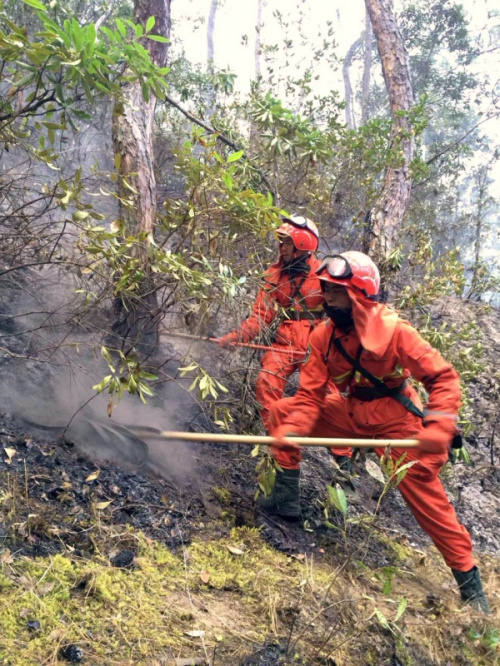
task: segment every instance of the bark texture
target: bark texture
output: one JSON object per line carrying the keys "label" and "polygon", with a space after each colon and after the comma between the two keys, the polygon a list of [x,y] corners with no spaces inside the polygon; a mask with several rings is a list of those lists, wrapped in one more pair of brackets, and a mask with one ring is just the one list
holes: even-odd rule
{"label": "bark texture", "polygon": [[[112,138],[115,155],[119,155],[121,159],[118,171],[119,216],[123,223],[126,233],[136,235],[140,233],[153,234],[156,214],[156,185],[154,173],[153,132],[156,100],[152,94],[147,102],[144,98],[139,81],[124,85],[123,93],[124,98],[115,104],[112,123]],[[115,303],[116,320],[113,330],[121,339],[120,347],[142,343],[152,351],[153,341],[157,304],[156,294],[152,288],[148,264],[147,239],[135,249],[145,273],[144,282],[132,300],[120,298]],[[170,38],[170,0],[134,0],[134,21],[144,26],[150,16],[155,16],[155,24],[152,33]],[[143,44],[148,48],[152,61],[159,67],[165,66],[167,58],[167,44],[145,39]],[[133,191],[126,186],[125,181],[132,187]]]}
{"label": "bark texture", "polygon": [[413,105],[413,95],[408,60],[401,35],[394,14],[392,0],[365,0],[366,8],[369,14],[382,64],[383,74],[388,95],[393,123],[390,141],[390,151],[395,153],[392,166],[386,169],[381,193],[371,213],[369,230],[365,244],[365,250],[369,251],[375,259],[382,262],[396,245],[403,218],[409,202],[411,190],[410,165],[414,150],[414,143],[412,130],[407,113]]}

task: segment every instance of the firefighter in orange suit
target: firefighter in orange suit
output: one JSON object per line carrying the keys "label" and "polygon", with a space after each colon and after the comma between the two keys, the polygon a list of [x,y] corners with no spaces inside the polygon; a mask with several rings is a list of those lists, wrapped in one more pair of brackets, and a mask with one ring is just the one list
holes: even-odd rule
{"label": "firefighter in orange suit", "polygon": [[314,222],[302,216],[283,218],[280,227],[276,230],[279,240],[279,261],[270,266],[264,275],[264,284],[260,290],[254,303],[251,314],[237,329],[219,339],[219,344],[226,349],[238,342],[248,342],[265,330],[279,315],[284,317],[277,329],[272,349],[264,354],[261,360],[261,370],[257,378],[255,391],[263,423],[268,431],[268,415],[271,405],[282,397],[287,379],[300,367],[307,350],[309,335],[324,315],[322,290],[316,272],[320,264],[314,253],[318,247],[319,239],[318,230]]}
{"label": "firefighter in orange suit", "polygon": [[[300,449],[286,440],[287,435],[347,438],[415,438],[421,441],[418,448],[391,450],[394,463],[405,453],[404,463],[415,461],[398,487],[418,523],[429,535],[457,580],[463,600],[487,613],[489,609],[472,553],[471,537],[460,523],[439,478],[439,472],[448,459],[450,443],[456,432],[456,422],[461,400],[459,376],[452,366],[408,323],[386,305],[377,302],[380,281],[378,269],[369,257],[361,252],[351,251],[325,259],[317,273],[324,292],[327,317],[310,336],[308,354],[301,371],[300,388],[294,397],[275,403],[270,414],[271,434],[276,438],[272,451],[281,468],[272,494],[261,503],[265,509],[290,518],[298,518],[300,511],[299,497]],[[410,376],[421,382],[429,395],[424,412],[415,389],[409,382]],[[341,463],[350,457],[350,451],[331,450]],[[385,452],[374,442],[374,450],[380,458]],[[332,382],[338,390],[332,390]]]}

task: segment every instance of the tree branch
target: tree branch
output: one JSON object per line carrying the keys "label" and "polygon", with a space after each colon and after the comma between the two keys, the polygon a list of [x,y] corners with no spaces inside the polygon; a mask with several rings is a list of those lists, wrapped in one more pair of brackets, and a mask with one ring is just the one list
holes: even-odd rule
{"label": "tree branch", "polygon": [[[210,126],[192,114],[182,107],[168,95],[164,95],[164,100],[182,113],[186,118],[204,129],[211,135],[216,135],[217,140],[226,145],[236,152],[242,149],[231,140],[215,128]],[[259,168],[254,165],[252,166],[257,172],[270,193],[271,193],[274,202],[276,195],[269,181]],[[243,158],[250,162],[250,159],[243,150]]]}
{"label": "tree branch", "polygon": [[26,115],[35,111],[40,107],[50,101],[54,101],[55,97],[55,91],[53,90],[50,94],[46,93],[43,97],[36,101],[29,104],[14,114],[11,113],[0,116],[0,122],[7,120],[12,120],[16,118],[21,116]]}
{"label": "tree branch", "polygon": [[450,144],[449,144],[438,153],[428,160],[426,162],[426,166],[431,164],[459,144],[468,136],[481,125],[491,119],[497,117],[500,113],[500,111],[496,111],[496,112],[488,116],[477,123],[464,134]]}
{"label": "tree branch", "polygon": [[116,0],[109,0],[109,3],[107,11],[96,21],[95,26],[96,32],[100,28],[103,23],[108,19],[113,9],[114,4]]}

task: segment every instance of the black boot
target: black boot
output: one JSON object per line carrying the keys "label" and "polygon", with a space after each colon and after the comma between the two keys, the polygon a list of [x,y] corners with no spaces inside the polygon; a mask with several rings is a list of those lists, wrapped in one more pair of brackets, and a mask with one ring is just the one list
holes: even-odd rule
{"label": "black boot", "polygon": [[281,471],[277,471],[274,488],[269,496],[260,498],[258,502],[260,508],[267,512],[281,516],[290,520],[298,520],[300,516],[300,500],[299,489],[300,469],[291,470],[285,469]]}
{"label": "black boot", "polygon": [[350,457],[343,455],[337,455],[333,454],[333,459],[340,469],[335,469],[332,481],[332,486],[338,483],[344,491],[344,493],[352,498],[357,498],[357,492],[352,479],[352,463]]}
{"label": "black boot", "polygon": [[339,467],[342,472],[351,475],[352,471],[351,458],[347,456],[343,455],[335,455],[334,453],[333,458],[335,462]]}
{"label": "black boot", "polygon": [[476,566],[468,572],[463,572],[451,569],[459,588],[462,600],[474,608],[487,614],[491,612],[482,586],[479,569]]}

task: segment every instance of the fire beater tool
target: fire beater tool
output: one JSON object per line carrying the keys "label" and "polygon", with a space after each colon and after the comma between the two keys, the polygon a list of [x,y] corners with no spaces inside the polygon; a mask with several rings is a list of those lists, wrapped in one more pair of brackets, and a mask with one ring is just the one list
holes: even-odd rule
{"label": "fire beater tool", "polygon": [[[230,345],[257,350],[266,351],[272,351],[276,353],[280,353],[293,354],[301,357],[305,356],[305,352],[303,351],[291,349],[281,349],[278,347],[274,347],[251,343],[235,342]],[[182,333],[173,333],[169,331],[168,334],[173,337],[181,338],[196,341],[200,341],[214,343],[218,343],[218,338],[215,338],[203,336],[199,336]]]}
{"label": "fire beater tool", "polygon": [[[119,424],[119,428],[122,435],[128,430],[134,438],[141,440],[196,441],[195,442],[258,445],[272,445],[275,439],[270,436],[262,436],[220,433],[173,431],[166,431],[147,426]],[[338,448],[349,446],[360,448],[369,448],[390,446],[394,448],[416,448],[419,444],[418,439],[376,439],[297,437],[288,437],[289,441],[300,446]],[[97,424],[100,429],[115,435],[115,424],[106,424],[102,423]]]}

